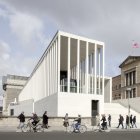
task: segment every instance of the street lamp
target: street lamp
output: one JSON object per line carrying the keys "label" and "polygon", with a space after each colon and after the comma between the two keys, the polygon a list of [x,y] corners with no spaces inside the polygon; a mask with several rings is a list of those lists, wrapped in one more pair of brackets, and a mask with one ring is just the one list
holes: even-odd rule
{"label": "street lamp", "polygon": [[127,88],[126,90],[128,94],[128,118],[129,116],[128,123],[128,129],[130,129],[130,101],[129,103],[130,96],[131,88]]}

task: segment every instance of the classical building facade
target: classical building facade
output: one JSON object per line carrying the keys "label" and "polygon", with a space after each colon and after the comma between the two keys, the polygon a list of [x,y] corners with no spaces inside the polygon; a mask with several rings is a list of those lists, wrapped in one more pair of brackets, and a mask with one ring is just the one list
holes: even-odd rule
{"label": "classical building facade", "polygon": [[[120,76],[116,76],[116,79],[115,76],[112,80],[114,81],[112,81],[114,86],[116,85],[121,85],[121,88],[117,89],[113,89],[115,88],[113,87],[112,91],[113,99],[127,99],[129,95],[129,98],[133,98],[140,97],[140,56],[128,56],[122,63],[119,67],[121,68],[121,74]],[[116,97],[120,97],[119,98],[115,98],[114,96],[116,92]],[[120,96],[121,93],[121,98]]]}
{"label": "classical building facade", "polygon": [[[19,114],[22,109],[27,115],[31,115],[32,112],[36,112],[38,115],[42,115],[45,110],[47,110],[49,116],[53,116],[57,117],[64,116],[66,112],[71,116],[76,117],[79,113],[84,117],[89,117],[94,116],[98,113],[104,113],[104,102],[111,102],[111,78],[105,78],[104,73],[104,52],[105,46],[103,42],[98,41],[79,36],[72,34],[58,31],[52,40],[44,53],[34,69],[27,83],[20,93],[18,105],[10,105],[9,110],[13,109],[15,115]],[[104,98],[105,94],[105,90],[108,95]]]}
{"label": "classical building facade", "polygon": [[[3,115],[7,115],[8,113],[8,108],[9,104],[16,103],[17,103],[19,99],[18,98],[20,92],[24,86],[28,79],[28,77],[13,75],[6,75],[8,76],[3,76],[2,78],[3,92],[4,90],[3,97]],[[11,115],[12,113],[12,109],[10,113]]]}

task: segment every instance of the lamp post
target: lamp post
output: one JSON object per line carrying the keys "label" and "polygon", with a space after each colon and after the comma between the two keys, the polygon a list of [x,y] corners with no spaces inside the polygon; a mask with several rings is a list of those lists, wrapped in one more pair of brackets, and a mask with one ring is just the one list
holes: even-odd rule
{"label": "lamp post", "polygon": [[130,129],[130,101],[129,103],[130,96],[131,88],[127,88],[126,90],[128,94],[128,118],[129,116],[128,123],[128,129]]}

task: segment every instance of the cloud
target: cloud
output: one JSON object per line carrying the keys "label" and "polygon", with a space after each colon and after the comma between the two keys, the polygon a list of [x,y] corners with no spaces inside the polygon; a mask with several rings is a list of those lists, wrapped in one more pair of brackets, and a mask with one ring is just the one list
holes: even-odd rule
{"label": "cloud", "polygon": [[32,48],[32,49],[38,45],[43,44],[45,41],[46,36],[45,35],[43,32],[44,30],[44,25],[42,20],[38,17],[30,13],[28,13],[24,12],[24,13],[19,11],[12,7],[8,5],[4,5],[2,1],[2,8],[0,4],[0,17],[7,20],[9,25],[10,31],[17,39],[17,43],[21,42],[20,43],[22,47],[27,49],[28,47],[29,49]]}
{"label": "cloud", "polygon": [[0,40],[0,59],[3,60],[8,60],[10,57],[10,48],[8,44]]}
{"label": "cloud", "polygon": [[[140,14],[139,16],[140,10],[139,6],[140,2],[139,0],[132,1],[134,0],[116,0],[118,1],[110,0],[106,1],[100,0],[72,0],[68,1],[64,0],[39,0],[41,1],[35,0],[26,0],[22,1],[16,0],[5,0],[3,3],[17,11],[22,15],[22,14],[27,16],[30,15],[36,19],[41,19],[44,24],[44,20],[48,20],[54,24],[56,28],[73,33],[86,36],[95,39],[100,40],[105,42],[106,46],[105,53],[106,51],[106,74],[112,76],[116,75],[120,72],[118,68],[119,64],[129,55],[140,55],[140,50],[132,49],[132,40],[136,40],[139,44],[140,40],[139,38],[140,34],[139,30],[140,20]],[[23,38],[28,42],[28,39],[24,38],[26,34],[26,30],[21,36],[22,31],[18,33],[18,25],[20,25],[20,17],[16,14],[11,21],[12,28],[14,33],[21,38]],[[38,35],[38,31],[43,30],[40,23],[38,21],[38,25],[34,25],[37,31],[31,28],[29,31],[31,30],[30,36],[32,36],[32,32]],[[23,26],[21,22],[21,28]],[[15,28],[13,24],[17,26]],[[28,23],[26,21],[26,26]],[[18,20],[17,25],[16,24]],[[111,71],[110,69],[111,66]]]}
{"label": "cloud", "polygon": [[3,18],[7,17],[7,13],[8,14],[5,10],[1,8],[0,11],[0,17],[4,17]]}
{"label": "cloud", "polygon": [[8,74],[12,74],[27,75],[29,76],[34,67],[37,62],[38,57],[36,56],[27,56],[25,57],[24,53],[20,52],[18,52],[14,53],[11,46],[5,42],[1,40],[0,41],[0,67],[1,65],[0,70],[0,77],[1,77]]}
{"label": "cloud", "polygon": [[32,42],[34,42],[35,39],[39,39],[39,41],[42,37],[42,35],[43,23],[38,18],[32,15],[21,13],[18,12],[10,16],[10,26],[12,31],[24,44],[24,45],[28,44]]}
{"label": "cloud", "polygon": [[29,76],[31,72],[35,66],[35,65],[37,62],[38,57],[37,56],[33,57],[35,56],[26,56],[26,58],[22,52],[16,53],[14,53],[11,46],[5,42],[1,40],[0,41],[0,96],[3,93],[2,88],[2,83],[1,85],[2,77],[2,76],[6,76],[7,74],[20,75]]}

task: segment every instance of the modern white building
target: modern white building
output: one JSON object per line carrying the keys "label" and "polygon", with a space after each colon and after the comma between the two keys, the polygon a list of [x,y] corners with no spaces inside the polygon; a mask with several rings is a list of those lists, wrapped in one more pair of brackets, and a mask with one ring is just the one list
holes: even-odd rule
{"label": "modern white building", "polygon": [[[104,102],[111,102],[111,90],[112,84],[111,78],[104,78],[104,54],[105,46],[103,42],[98,41],[75,35],[67,33],[60,31],[58,31],[55,35],[30,76],[26,84],[20,93],[19,97],[19,101],[18,105],[9,105],[9,113],[12,108],[14,111],[14,115],[18,115],[22,111],[24,111],[26,115],[31,115],[32,112],[35,112],[41,116],[46,109],[49,116],[59,117],[64,116],[66,112],[70,116],[74,117],[80,114],[84,117],[91,117],[99,113],[104,113]],[[107,95],[105,99],[105,90]]]}

